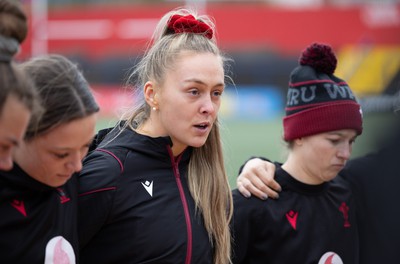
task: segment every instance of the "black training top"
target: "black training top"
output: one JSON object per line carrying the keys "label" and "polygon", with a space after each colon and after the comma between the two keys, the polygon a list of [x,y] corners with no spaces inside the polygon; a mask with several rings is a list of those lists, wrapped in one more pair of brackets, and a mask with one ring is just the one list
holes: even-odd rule
{"label": "black training top", "polygon": [[152,138],[138,134],[132,130],[126,129],[119,134],[115,131],[108,134],[99,146],[85,158],[83,170],[80,175],[79,224],[81,244],[81,263],[213,263],[213,250],[203,223],[201,212],[195,210],[195,205],[188,188],[187,175],[188,164],[191,156],[191,147],[182,154],[174,159],[171,148],[172,143],[169,137]]}
{"label": "black training top", "polygon": [[275,178],[282,188],[279,199],[263,201],[256,197],[246,198],[240,194],[237,189],[233,191],[234,199],[233,238],[233,263],[299,263],[303,264],[312,263],[358,263],[358,237],[354,201],[349,188],[344,180],[339,178],[319,185],[307,185],[296,180],[281,168],[277,168]]}
{"label": "black training top", "polygon": [[399,222],[400,216],[399,194],[400,178],[400,127],[394,127],[394,138],[387,137],[388,142],[381,146],[379,150],[364,156],[349,161],[341,174],[350,183],[356,199],[358,223],[360,238],[360,263],[364,264],[387,263],[400,263],[398,253],[400,246],[400,226]]}
{"label": "black training top", "polygon": [[0,171],[0,263],[22,263],[38,264],[47,263],[75,263],[77,256],[78,246],[76,218],[77,212],[77,177],[72,177],[64,186],[57,188],[52,188],[37,181],[29,176],[15,163],[13,169],[7,172]]}

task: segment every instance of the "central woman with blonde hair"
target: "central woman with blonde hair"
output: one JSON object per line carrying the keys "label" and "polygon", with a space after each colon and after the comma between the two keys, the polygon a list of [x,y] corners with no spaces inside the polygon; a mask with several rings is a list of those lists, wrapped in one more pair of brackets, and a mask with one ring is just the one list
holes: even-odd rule
{"label": "central woman with blonde hair", "polygon": [[230,263],[230,240],[229,223],[232,213],[232,198],[225,170],[217,116],[225,86],[225,68],[227,60],[221,53],[216,43],[214,22],[207,16],[199,16],[185,9],[178,9],[168,13],[161,18],[148,49],[129,77],[128,83],[136,90],[139,101],[118,125],[98,135],[96,149],[86,157],[80,177],[80,205],[79,226],[81,249],[81,263]]}

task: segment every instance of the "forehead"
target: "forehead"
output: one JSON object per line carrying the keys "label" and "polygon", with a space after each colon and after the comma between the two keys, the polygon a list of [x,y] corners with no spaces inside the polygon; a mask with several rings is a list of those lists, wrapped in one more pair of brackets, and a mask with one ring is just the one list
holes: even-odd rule
{"label": "forehead", "polygon": [[337,137],[345,139],[351,139],[357,137],[357,132],[353,129],[340,129],[342,130],[338,130],[323,132],[321,133],[308,136],[308,138],[316,140],[322,139],[326,137]]}
{"label": "forehead", "polygon": [[223,81],[224,75],[223,62],[221,56],[211,53],[198,53],[186,51],[180,53],[176,59],[173,64],[167,71],[167,79],[169,75],[181,79],[205,78],[210,79],[214,79],[219,81]]}
{"label": "forehead", "polygon": [[60,125],[55,127],[46,133],[35,138],[32,140],[37,142],[40,146],[44,146],[47,148],[72,148],[70,149],[80,148],[84,145],[88,144],[92,139],[95,133],[95,127],[97,118],[97,114],[92,114],[90,116],[74,120]]}
{"label": "forehead", "polygon": [[29,121],[31,114],[30,112],[23,103],[13,96],[9,96],[6,100],[3,106],[2,110],[0,114],[0,134],[1,140],[5,140],[14,141],[19,140],[22,138]]}
{"label": "forehead", "polygon": [[325,134],[332,135],[336,135],[342,137],[349,137],[351,138],[357,136],[357,132],[353,129],[343,129],[339,130],[331,131],[325,133]]}

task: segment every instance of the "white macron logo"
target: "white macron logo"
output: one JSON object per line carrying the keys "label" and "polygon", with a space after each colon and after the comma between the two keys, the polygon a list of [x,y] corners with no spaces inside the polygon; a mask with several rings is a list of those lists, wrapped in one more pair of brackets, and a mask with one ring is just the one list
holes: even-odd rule
{"label": "white macron logo", "polygon": [[152,198],[153,194],[153,181],[150,182],[146,180],[145,182],[142,182],[142,184],[145,189],[150,195]]}

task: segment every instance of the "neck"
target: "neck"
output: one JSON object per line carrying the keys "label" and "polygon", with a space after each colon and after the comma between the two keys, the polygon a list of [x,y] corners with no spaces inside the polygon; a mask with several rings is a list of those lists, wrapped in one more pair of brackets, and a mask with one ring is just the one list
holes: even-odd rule
{"label": "neck", "polygon": [[172,152],[174,156],[175,157],[179,156],[182,152],[183,153],[187,146],[176,146],[175,143],[172,147]]}
{"label": "neck", "polygon": [[[137,128],[136,131],[139,134],[155,138],[156,137],[165,137],[170,135],[168,135],[163,133],[155,132],[158,130],[153,127],[149,123],[148,121]],[[186,145],[178,144],[174,138],[171,137],[172,144],[173,144],[171,148],[173,156],[176,157],[182,153],[187,147]]]}
{"label": "neck", "polygon": [[157,137],[166,136],[161,133],[157,132],[159,131],[148,119],[147,121],[138,126],[135,131],[140,134],[145,135],[151,137]]}
{"label": "neck", "polygon": [[316,177],[312,175],[310,171],[307,168],[307,162],[306,162],[302,160],[292,153],[290,154],[289,154],[288,158],[282,166],[283,169],[287,172],[294,178],[299,181],[306,184],[315,185],[321,184],[324,182],[323,181]]}

